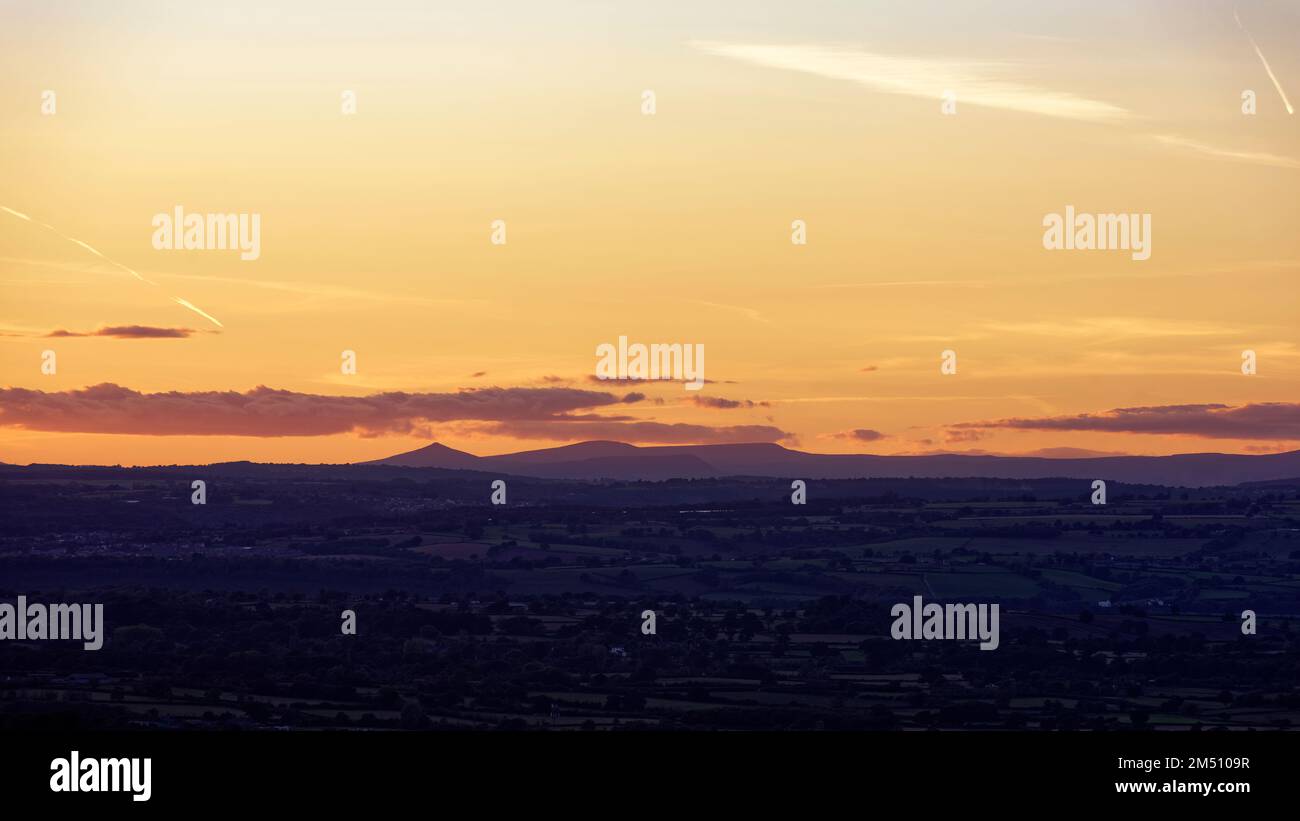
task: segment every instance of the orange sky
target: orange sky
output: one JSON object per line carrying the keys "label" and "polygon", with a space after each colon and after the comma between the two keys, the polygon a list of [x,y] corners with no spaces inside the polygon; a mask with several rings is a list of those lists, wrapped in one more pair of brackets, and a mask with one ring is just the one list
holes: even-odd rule
{"label": "orange sky", "polygon": [[[437,440],[476,453],[496,453],[586,439],[733,441],[749,434],[820,452],[906,453],[945,450],[1027,453],[1062,447],[1120,453],[1259,452],[1300,448],[1300,197],[1300,139],[1282,96],[1300,97],[1300,11],[1281,2],[1241,4],[1239,29],[1230,6],[1102,2],[1085,13],[1030,4],[844,4],[669,3],[634,11],[579,4],[320,4],[191,10],[164,3],[127,2],[73,11],[41,4],[7,9],[0,33],[0,205],[31,217],[0,216],[0,461],[139,464],[249,460],[332,462],[377,458]],[[708,399],[738,400],[735,408],[710,407],[680,386],[592,383],[597,345],[630,340],[705,345]],[[260,213],[262,254],[254,261],[227,250],[155,250],[151,218],[179,204],[188,212]],[[1042,218],[1070,205],[1083,212],[1151,214],[1152,252],[1044,250]],[[295,436],[266,418],[290,406],[318,420],[354,412],[336,399],[385,393],[432,394],[436,419],[383,405],[349,431]],[[287,392],[274,408],[211,411],[211,392],[246,392],[260,386]],[[174,338],[47,335],[126,326],[194,330]],[[1131,407],[1161,408],[1157,426],[1076,419]],[[172,399],[75,393],[103,382]],[[940,374],[940,352],[957,352],[957,374]],[[808,244],[790,243],[792,220],[806,221]],[[357,352],[357,374],[340,373],[341,351]],[[494,219],[507,221],[507,244],[489,242]],[[1240,373],[1244,349],[1257,352],[1258,373]],[[342,91],[356,91],[357,113],[340,113]],[[57,113],[42,114],[42,91],[55,91]],[[57,353],[57,373],[41,373],[45,350]],[[1257,114],[1241,113],[1245,89],[1255,92]],[[656,113],[641,113],[645,89],[656,92]],[[1014,418],[1057,423],[970,426]],[[940,111],[950,89],[957,113]]]}

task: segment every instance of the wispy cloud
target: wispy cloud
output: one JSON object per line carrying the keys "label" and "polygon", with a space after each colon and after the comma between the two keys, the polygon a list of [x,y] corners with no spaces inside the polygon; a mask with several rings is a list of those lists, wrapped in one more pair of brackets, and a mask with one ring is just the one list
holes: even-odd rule
{"label": "wispy cloud", "polygon": [[651,421],[617,421],[594,418],[586,418],[565,422],[511,421],[478,426],[476,432],[491,435],[505,435],[519,438],[558,441],[577,441],[587,439],[608,439],[641,444],[737,444],[742,443],[795,441],[794,434],[769,425],[710,426],[686,423],[666,423]]}
{"label": "wispy cloud", "polygon": [[1220,404],[1194,404],[1119,408],[1100,413],[1036,418],[1017,418],[956,424],[950,427],[950,434],[961,435],[965,432],[980,431],[996,428],[1020,430],[1081,431],[1165,435],[1185,435],[1203,438],[1253,440],[1300,440],[1300,403],[1268,402],[1231,406]]}
{"label": "wispy cloud", "polygon": [[1019,334],[1055,337],[1120,339],[1129,338],[1151,338],[1231,336],[1240,332],[1230,326],[1185,320],[1176,321],[1153,318],[1112,316],[1108,317],[1083,317],[1067,320],[1031,320],[1016,322],[986,322],[982,327],[999,334]]}
{"label": "wispy cloud", "polygon": [[694,300],[695,303],[709,307],[722,309],[736,312],[756,322],[770,324],[770,320],[757,310],[743,306],[730,305],[698,300]]}
{"label": "wispy cloud", "polygon": [[810,287],[822,289],[856,289],[908,287],[985,287],[990,283],[985,280],[953,280],[941,279],[939,280],[901,280],[847,283],[838,283],[815,285]]}
{"label": "wispy cloud", "polygon": [[770,407],[770,403],[766,401],[740,400],[733,400],[720,397],[704,396],[691,396],[689,401],[699,407],[722,410],[739,409],[752,409],[758,407]]}
{"label": "wispy cloud", "polygon": [[1174,135],[1158,134],[1151,137],[1164,144],[1220,159],[1292,169],[1300,168],[1300,161],[1289,157],[1262,152],[1255,152],[1221,148]]}
{"label": "wispy cloud", "polygon": [[161,339],[188,338],[197,332],[193,329],[132,325],[124,326],[105,326],[94,331],[84,332],[77,332],[59,329],[44,335],[51,338],[78,337],[106,337],[122,339]]}
{"label": "wispy cloud", "polygon": [[[1125,456],[1132,455],[1122,451],[1104,451],[1066,446],[1046,447],[1024,452],[1016,455],[1034,457],[1075,459],[1080,458],[1092,458]],[[1252,449],[1248,445],[1247,450]]]}
{"label": "wispy cloud", "polygon": [[[427,297],[414,294],[391,293],[308,281],[287,281],[211,275],[169,273],[163,276],[169,278],[235,285],[271,290],[319,300],[331,300],[351,302],[359,301],[462,309],[468,307],[484,308],[491,304],[487,300]],[[283,310],[285,306],[277,304],[276,310]]]}
{"label": "wispy cloud", "polygon": [[[1010,79],[1017,71],[1026,70],[1023,63],[903,57],[843,47],[813,44],[760,44],[694,40],[691,44],[703,52],[752,64],[853,82],[879,92],[937,100],[950,90],[959,103],[1063,119],[1117,125],[1138,120],[1130,111],[1118,105]],[[1300,161],[1285,156],[1217,147],[1172,134],[1145,134],[1165,145],[1220,159],[1286,168],[1300,168]],[[981,285],[975,282],[916,281],[834,285],[821,287],[888,287],[904,285]],[[1289,110],[1293,110],[1261,52],[1259,56]]]}
{"label": "wispy cloud", "polygon": [[960,103],[1058,118],[1096,122],[1112,122],[1132,117],[1129,111],[1116,105],[1066,92],[1050,90],[1006,78],[1019,67],[1014,63],[902,57],[840,47],[808,44],[782,45],[695,41],[691,44],[704,52],[754,64],[858,83],[879,92],[939,100],[946,91],[952,91]]}
{"label": "wispy cloud", "polygon": [[[594,374],[587,374],[584,378],[589,382],[606,386],[612,382],[640,385],[653,385],[660,383],[667,385],[692,381],[684,378],[672,378],[664,377],[659,379],[621,378],[614,380],[604,379]],[[703,384],[738,384],[732,380],[720,380],[704,379]],[[549,380],[550,376],[545,378]]]}
{"label": "wispy cloud", "polygon": [[839,432],[831,435],[834,439],[846,439],[864,442],[873,442],[888,438],[887,435],[875,430],[869,429],[854,429],[850,431]]}

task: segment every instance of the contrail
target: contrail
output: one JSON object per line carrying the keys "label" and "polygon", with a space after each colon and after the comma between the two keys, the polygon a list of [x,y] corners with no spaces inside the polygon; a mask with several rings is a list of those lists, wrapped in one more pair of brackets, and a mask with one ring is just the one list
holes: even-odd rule
{"label": "contrail", "polygon": [[138,279],[149,284],[155,285],[158,284],[148,279],[132,269],[111,259],[87,243],[64,234],[53,226],[33,219],[27,215],[4,206],[0,206],[0,209],[22,219],[44,227],[64,239],[80,246],[110,263],[130,273]]}
{"label": "contrail", "polygon": [[1257,54],[1270,79],[1281,97],[1289,114],[1294,114],[1294,109],[1264,56],[1250,33],[1241,22],[1236,7],[1234,7],[1234,19],[1247,38]]}
{"label": "contrail", "polygon": [[221,322],[193,304],[182,298],[178,297],[172,297],[175,302],[195,312],[220,327],[225,327]]}
{"label": "contrail", "polygon": [[[86,242],[67,235],[63,233],[53,226],[36,220],[25,214],[10,208],[0,205],[0,209],[16,217],[48,229],[60,237],[85,249],[109,263],[129,273],[139,280],[153,286],[157,287],[157,283],[145,277],[133,269],[110,258]],[[173,296],[173,301],[205,318],[219,327],[225,328],[220,321],[185,299]]]}

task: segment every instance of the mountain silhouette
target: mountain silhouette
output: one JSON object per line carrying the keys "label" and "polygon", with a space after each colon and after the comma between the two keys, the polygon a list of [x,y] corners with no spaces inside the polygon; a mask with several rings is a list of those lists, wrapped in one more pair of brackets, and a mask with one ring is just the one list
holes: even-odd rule
{"label": "mountain silhouette", "polygon": [[1263,455],[1205,453],[1164,456],[1115,456],[1068,458],[944,454],[909,456],[807,453],[771,443],[709,445],[639,446],[613,441],[590,441],[565,446],[483,457],[435,444],[364,464],[475,470],[541,478],[643,480],[745,476],[816,479],[980,477],[1010,479],[1068,478],[1113,480],[1131,483],[1197,487],[1300,478],[1300,451]]}
{"label": "mountain silhouette", "polygon": [[382,464],[409,467],[437,467],[451,469],[476,469],[482,457],[453,449],[439,443],[434,443],[425,447],[366,464]]}

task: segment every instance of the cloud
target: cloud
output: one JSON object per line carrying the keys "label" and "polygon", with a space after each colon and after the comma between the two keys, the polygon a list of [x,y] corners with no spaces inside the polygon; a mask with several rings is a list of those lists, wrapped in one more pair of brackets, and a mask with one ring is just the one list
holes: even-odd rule
{"label": "cloud", "polygon": [[916,280],[896,280],[871,282],[833,283],[809,286],[818,289],[865,289],[907,287],[970,287],[983,288],[988,286],[990,282],[986,280],[951,280],[947,279],[933,280]]}
{"label": "cloud", "polygon": [[1089,458],[1123,456],[1131,455],[1123,452],[1102,451],[1066,446],[1060,447],[1051,447],[1035,449],[1018,455],[1031,457],[1054,458]]}
{"label": "cloud", "polygon": [[[1106,102],[1011,80],[1013,72],[1024,71],[1042,75],[1041,71],[1021,63],[902,57],[849,48],[814,44],[785,45],[696,41],[691,44],[703,52],[757,65],[857,83],[878,92],[915,97],[938,102],[946,92],[952,92],[958,105],[964,104],[1034,114],[1054,118],[1116,125],[1132,123],[1137,119],[1128,109]],[[1175,135],[1151,133],[1143,136],[1167,145],[1222,159],[1287,168],[1300,168],[1300,161],[1285,156],[1220,148]],[[894,285],[945,284],[938,282],[904,282],[900,283],[866,283],[827,287],[876,287]],[[1290,112],[1291,107],[1270,68],[1264,65]]]}
{"label": "cloud", "polygon": [[1300,169],[1300,160],[1285,156],[1262,152],[1254,152],[1221,148],[1174,135],[1158,134],[1152,136],[1156,141],[1166,145],[1184,149],[1215,158],[1292,169]]}
{"label": "cloud", "polygon": [[645,395],[635,391],[622,396],[583,389],[526,387],[465,389],[452,393],[417,393],[389,392],[357,397],[300,393],[261,386],[245,392],[221,391],[142,393],[109,382],[79,390],[48,392],[18,388],[0,389],[0,426],[52,432],[151,435],[216,435],[257,437],[316,436],[352,433],[367,437],[390,435],[433,436],[433,426],[448,425],[481,433],[550,440],[613,439],[636,443],[690,444],[792,441],[794,435],[769,425],[714,426],[646,421],[623,415],[602,415],[590,411],[632,405],[645,401]]}
{"label": "cloud", "polygon": [[743,306],[723,304],[694,299],[694,303],[708,307],[732,311],[736,312],[756,322],[769,324],[772,322],[757,310]]}
{"label": "cloud", "polygon": [[188,328],[174,328],[134,325],[124,326],[107,326],[91,332],[75,332],[62,329],[55,330],[45,335],[51,338],[80,337],[106,337],[126,339],[156,339],[187,338],[196,333],[196,330]]}
{"label": "cloud", "polygon": [[953,430],[951,429],[945,432],[945,442],[950,443],[970,442],[977,441],[983,438],[988,434],[985,431],[976,429],[967,429]]}
{"label": "cloud", "polygon": [[446,393],[388,392],[358,397],[308,394],[259,386],[247,392],[221,391],[142,393],[109,382],[79,390],[48,392],[18,388],[0,389],[0,426],[40,431],[153,435],[224,435],[262,437],[327,435],[353,432],[366,436],[393,434],[428,435],[430,424],[466,420],[493,421],[531,421],[549,424],[562,424],[572,412],[639,402],[644,397],[634,393],[621,398],[608,393],[566,388],[485,388]]}
{"label": "cloud", "polygon": [[946,91],[952,91],[959,103],[1073,120],[1107,122],[1128,119],[1129,112],[1118,106],[1069,93],[1045,89],[1006,79],[1006,75],[1017,68],[1014,63],[902,57],[845,48],[809,44],[777,45],[697,41],[691,44],[704,52],[758,65],[807,73],[829,78],[855,82],[876,91],[938,101]]}
{"label": "cloud", "polygon": [[700,396],[696,395],[690,398],[695,405],[701,407],[724,410],[742,408],[751,409],[757,407],[770,407],[770,403],[765,401],[755,402],[751,400],[732,400],[719,397]]}
{"label": "cloud", "polygon": [[859,370],[862,372],[874,372],[880,369],[877,365],[870,365],[864,367]]}
{"label": "cloud", "polygon": [[471,378],[478,378],[483,377],[487,375],[487,371],[478,371],[472,374],[471,373]]}
{"label": "cloud", "polygon": [[833,434],[833,437],[839,439],[852,439],[857,441],[870,442],[888,438],[886,434],[870,429],[853,429],[855,430]]}
{"label": "cloud", "polygon": [[1160,435],[1181,435],[1215,439],[1300,441],[1300,403],[1268,402],[1232,406],[1221,404],[1196,404],[1119,408],[1100,413],[1036,418],[1019,418],[963,423],[951,426],[948,435],[960,435],[964,432],[999,428],[1021,430],[1084,431]]}
{"label": "cloud", "polygon": [[1240,329],[1217,323],[1121,316],[1096,316],[1045,320],[1032,320],[983,323],[982,327],[999,334],[1018,334],[1078,338],[1110,338],[1114,339],[1163,337],[1234,336],[1240,333]]}
{"label": "cloud", "polygon": [[[488,300],[423,297],[408,293],[389,293],[308,281],[290,281],[210,275],[167,273],[166,278],[260,288],[306,298],[299,304],[310,305],[322,301],[342,301],[353,303],[360,301],[433,307],[480,310],[488,304]],[[275,301],[276,309],[282,311],[291,307],[282,301]]]}
{"label": "cloud", "polygon": [[1254,453],[1269,454],[1286,452],[1290,449],[1283,444],[1279,443],[1273,443],[1271,444],[1247,445],[1243,448],[1248,452]]}
{"label": "cloud", "polygon": [[592,439],[611,439],[638,444],[732,444],[762,442],[793,441],[794,434],[766,425],[708,426],[684,423],[663,423],[651,421],[613,421],[597,418],[587,418],[561,422],[556,420],[548,422],[529,420],[502,422],[476,426],[477,433],[559,441],[574,441]]}
{"label": "cloud", "polygon": [[[656,379],[643,379],[630,377],[614,379],[603,379],[594,374],[587,374],[585,378],[588,382],[603,385],[608,385],[615,382],[622,383],[642,384],[651,383],[678,383],[693,382],[694,380],[667,377]],[[702,384],[739,384],[733,381],[725,381],[721,382],[717,380],[703,379]]]}

